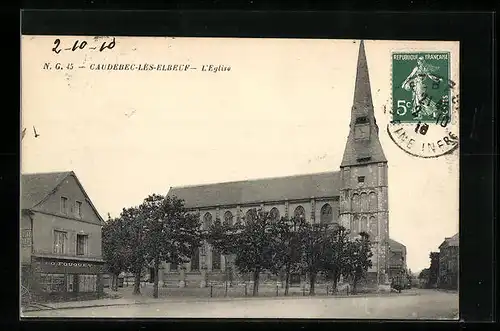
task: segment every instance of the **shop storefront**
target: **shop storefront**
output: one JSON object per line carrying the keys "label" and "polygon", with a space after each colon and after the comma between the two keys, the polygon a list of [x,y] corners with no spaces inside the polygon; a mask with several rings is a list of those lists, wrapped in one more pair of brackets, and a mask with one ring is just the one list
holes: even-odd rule
{"label": "shop storefront", "polygon": [[105,270],[103,261],[85,261],[77,260],[46,258],[34,258],[31,265],[32,273],[32,285],[31,287],[38,296],[48,298],[88,298],[98,297],[103,291],[103,275]]}

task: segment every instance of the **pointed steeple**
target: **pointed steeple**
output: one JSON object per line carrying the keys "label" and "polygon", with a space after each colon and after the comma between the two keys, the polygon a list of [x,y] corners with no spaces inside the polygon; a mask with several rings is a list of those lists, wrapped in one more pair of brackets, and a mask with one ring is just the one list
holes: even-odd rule
{"label": "pointed steeple", "polygon": [[[361,40],[359,49],[353,103],[351,113],[350,129],[342,162],[340,167],[379,162],[387,162],[378,137],[379,129],[375,119],[368,68],[365,51],[364,42]],[[358,135],[357,130],[364,133]]]}
{"label": "pointed steeple", "polygon": [[368,68],[366,57],[364,43],[362,39],[360,43],[357,65],[357,68],[355,84],[353,104],[351,114],[351,126],[355,123],[356,118],[363,116],[367,116],[370,121],[374,119],[372,99],[371,91]]}

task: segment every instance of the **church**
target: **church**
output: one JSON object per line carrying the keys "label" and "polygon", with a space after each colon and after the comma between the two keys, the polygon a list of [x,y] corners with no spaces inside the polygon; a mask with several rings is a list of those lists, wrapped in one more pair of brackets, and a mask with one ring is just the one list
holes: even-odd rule
{"label": "church", "polygon": [[[350,129],[339,171],[335,171],[282,177],[177,187],[170,188],[168,195],[184,199],[187,210],[199,214],[204,228],[208,228],[215,219],[228,222],[234,222],[244,217],[251,217],[252,210],[262,208],[276,218],[297,216],[304,217],[308,222],[337,223],[350,230],[353,236],[362,231],[367,232],[374,243],[372,265],[367,280],[374,284],[386,283],[392,278],[391,251],[401,251],[404,246],[389,238],[388,181],[388,163],[379,139],[379,130],[374,114],[368,69],[363,41],[361,41],[359,51],[353,103],[351,111]],[[165,264],[158,278],[164,285],[193,286],[206,286],[207,282],[227,280],[239,277],[232,266],[232,258],[218,253],[205,243],[188,264],[181,266]]]}

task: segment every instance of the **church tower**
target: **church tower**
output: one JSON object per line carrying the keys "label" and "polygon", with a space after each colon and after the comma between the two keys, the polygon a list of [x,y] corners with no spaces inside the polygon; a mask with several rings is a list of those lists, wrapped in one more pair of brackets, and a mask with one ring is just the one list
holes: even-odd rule
{"label": "church tower", "polygon": [[387,272],[388,262],[387,257],[389,233],[388,214],[388,188],[387,161],[379,140],[379,132],[374,113],[368,69],[363,41],[361,41],[359,49],[353,104],[351,111],[350,129],[342,161],[340,167],[341,178],[340,201],[340,222],[346,228],[351,230],[352,235],[356,235],[363,231],[368,233],[372,242],[374,241],[372,262],[373,266],[369,269],[368,281],[380,284],[388,281]]}

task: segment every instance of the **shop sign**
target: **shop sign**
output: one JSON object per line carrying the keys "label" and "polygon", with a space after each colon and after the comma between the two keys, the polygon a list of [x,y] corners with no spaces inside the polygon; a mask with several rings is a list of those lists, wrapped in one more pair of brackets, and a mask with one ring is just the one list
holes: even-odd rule
{"label": "shop sign", "polygon": [[94,266],[94,264],[87,263],[73,262],[54,261],[44,261],[44,264],[47,265],[56,266],[75,267],[89,267],[89,268]]}
{"label": "shop sign", "polygon": [[54,261],[40,260],[34,262],[34,267],[36,271],[41,272],[54,272],[58,270],[62,272],[61,268],[67,271],[65,272],[71,272],[82,273],[89,272],[93,273],[96,272],[98,273],[103,272],[104,264],[75,261]]}

